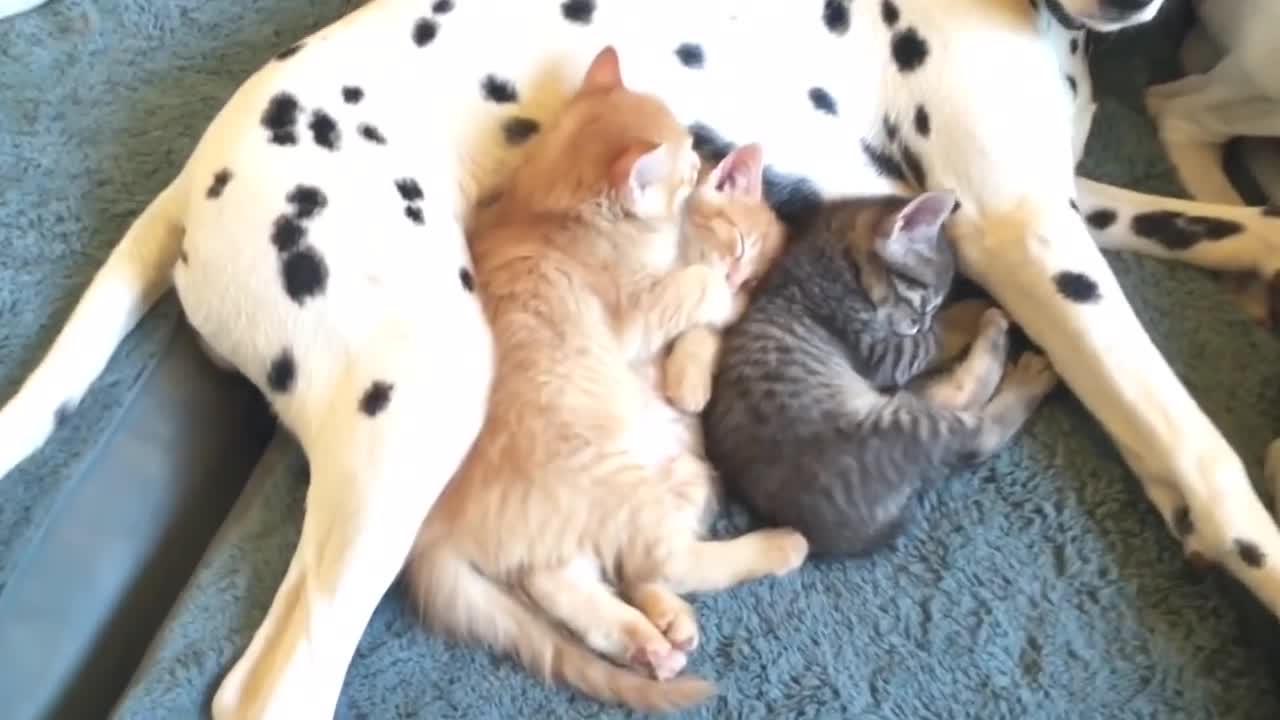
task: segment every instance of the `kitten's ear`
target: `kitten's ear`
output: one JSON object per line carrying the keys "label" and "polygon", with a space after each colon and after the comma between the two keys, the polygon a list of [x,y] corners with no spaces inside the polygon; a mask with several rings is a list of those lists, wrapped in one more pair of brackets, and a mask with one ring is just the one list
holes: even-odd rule
{"label": "kitten's ear", "polygon": [[895,213],[886,216],[878,230],[876,241],[882,254],[891,257],[901,257],[912,248],[933,243],[941,231],[942,226],[948,218],[957,201],[956,193],[949,190],[935,190],[918,195]]}
{"label": "kitten's ear", "polygon": [[661,182],[670,174],[667,147],[660,143],[644,142],[635,144],[623,151],[615,161],[611,170],[610,180],[616,190],[629,191],[631,197],[635,198],[641,196]]}
{"label": "kitten's ear", "polygon": [[598,53],[589,66],[585,74],[579,93],[605,92],[620,89],[623,85],[619,59],[616,49],[611,45],[607,45]]}
{"label": "kitten's ear", "polygon": [[709,179],[712,188],[717,191],[754,200],[762,199],[764,167],[762,147],[758,142],[735,147],[713,170]]}

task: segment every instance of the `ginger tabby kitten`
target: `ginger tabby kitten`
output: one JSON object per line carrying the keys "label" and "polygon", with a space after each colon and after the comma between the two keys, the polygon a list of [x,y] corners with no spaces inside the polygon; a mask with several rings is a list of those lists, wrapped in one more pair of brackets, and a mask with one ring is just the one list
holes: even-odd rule
{"label": "ginger tabby kitten", "polygon": [[[681,260],[687,264],[708,263],[727,267],[729,285],[735,289],[740,315],[756,282],[785,250],[787,235],[785,228],[763,197],[763,150],[758,143],[750,143],[735,148],[704,176],[687,205],[681,245]],[[719,354],[721,335],[715,328],[705,325],[692,328],[677,338],[663,362],[661,371],[664,394],[670,403],[684,412],[694,414],[701,412],[710,397],[713,375]]]}
{"label": "ginger tabby kitten", "polygon": [[738,311],[723,267],[679,264],[679,225],[699,167],[689,133],[657,98],[624,87],[615,50],[606,46],[591,63],[582,85],[554,122],[533,138],[472,244],[477,289],[495,337],[495,371],[485,423],[464,462],[427,517],[406,567],[406,579],[428,625],[514,655],[536,676],[565,682],[598,699],[648,711],[671,710],[701,701],[715,691],[710,682],[680,673],[697,638],[692,609],[677,593],[718,590],[758,577],[788,573],[804,561],[808,544],[795,531],[774,529],[716,542],[701,539],[713,493],[711,467],[688,446],[687,420],[633,369],[696,324],[723,328]]}

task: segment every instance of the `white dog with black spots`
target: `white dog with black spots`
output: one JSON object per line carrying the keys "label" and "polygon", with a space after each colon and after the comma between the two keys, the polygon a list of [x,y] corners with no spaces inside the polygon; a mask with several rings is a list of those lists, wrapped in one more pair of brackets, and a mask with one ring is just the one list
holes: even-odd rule
{"label": "white dog with black spots", "polygon": [[769,197],[784,216],[803,212],[824,197],[948,187],[962,203],[950,222],[963,271],[985,288],[1048,355],[1059,374],[1109,434],[1186,551],[1222,565],[1280,615],[1280,531],[1253,490],[1241,460],[1183,386],[1136,318],[1098,246],[1268,277],[1280,269],[1280,220],[1253,208],[1153,197],[1074,176],[1094,109],[1083,43],[1085,29],[1106,32],[1150,20],[1164,0],[375,0],[280,53],[244,83],[215,118],[181,171],[141,214],[91,284],[46,356],[0,413],[0,475],[38,448],[94,381],[120,339],[172,282],[191,323],[215,357],[255,382],[302,445],[312,469],[301,539],[267,615],[213,698],[214,718],[331,718],[354,649],[373,610],[397,574],[424,516],[468,449],[482,421],[491,370],[491,339],[473,290],[463,227],[476,200],[497,187],[525,141],[562,105],[602,46],[617,47],[627,85],[656,93],[704,137],[763,144],[769,161]]}

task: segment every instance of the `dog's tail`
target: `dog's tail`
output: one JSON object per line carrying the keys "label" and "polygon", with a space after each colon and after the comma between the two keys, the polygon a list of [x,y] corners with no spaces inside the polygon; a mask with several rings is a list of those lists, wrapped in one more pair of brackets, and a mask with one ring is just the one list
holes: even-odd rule
{"label": "dog's tail", "polygon": [[0,410],[0,478],[43,445],[59,421],[75,407],[111,357],[117,345],[161,295],[171,287],[172,271],[182,239],[182,210],[186,203],[185,184],[181,175],[155,197],[135,221],[96,274],[48,351],[11,399]]}
{"label": "dog's tail", "polygon": [[430,626],[459,638],[481,641],[495,650],[512,654],[531,672],[545,681],[562,681],[599,700],[626,705],[643,712],[671,712],[700,702],[715,693],[714,685],[698,677],[684,676],[661,682],[622,668],[599,656],[481,573],[441,543],[431,547],[419,546],[409,560],[405,573],[414,599]]}

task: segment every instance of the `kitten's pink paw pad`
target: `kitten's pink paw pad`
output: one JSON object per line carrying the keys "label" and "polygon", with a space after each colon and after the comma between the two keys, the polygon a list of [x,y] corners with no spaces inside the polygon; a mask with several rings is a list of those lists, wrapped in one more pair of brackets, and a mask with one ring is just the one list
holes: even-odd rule
{"label": "kitten's pink paw pad", "polygon": [[687,663],[687,655],[683,652],[668,646],[664,647],[652,646],[647,648],[639,648],[631,655],[631,661],[634,666],[649,670],[656,680],[668,680],[677,676]]}

